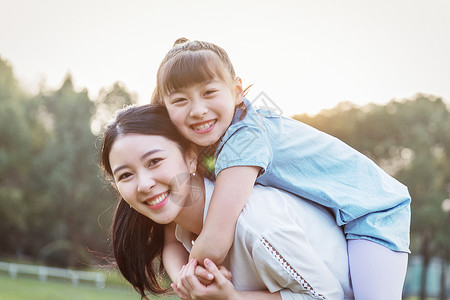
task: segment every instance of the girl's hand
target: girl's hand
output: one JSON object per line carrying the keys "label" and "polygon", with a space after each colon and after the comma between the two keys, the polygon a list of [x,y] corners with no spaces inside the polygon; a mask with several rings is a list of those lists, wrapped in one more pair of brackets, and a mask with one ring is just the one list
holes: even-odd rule
{"label": "girl's hand", "polygon": [[[203,267],[199,265],[196,265],[194,273],[196,277],[197,277],[201,284],[206,285],[211,285],[214,279],[214,275],[208,271],[208,270]],[[232,276],[231,272],[227,270],[224,266],[217,267],[221,273],[226,279],[231,281],[232,277]]]}
{"label": "girl's hand", "polygon": [[214,276],[214,280],[212,284],[208,285],[203,285],[195,275],[195,270],[197,266],[197,261],[194,259],[185,266],[180,273],[180,285],[171,284],[171,285],[174,290],[181,299],[216,300],[224,300],[237,299],[238,295],[233,285],[229,279],[224,276],[223,271],[227,276],[232,277],[226,269],[227,268],[222,268],[222,272],[211,260],[205,259],[205,264],[206,270]]}
{"label": "girl's hand", "polygon": [[199,265],[198,265],[195,267],[194,274],[198,279],[200,283],[206,286],[211,284],[212,283],[214,279],[214,275],[212,274],[207,270],[203,267]]}

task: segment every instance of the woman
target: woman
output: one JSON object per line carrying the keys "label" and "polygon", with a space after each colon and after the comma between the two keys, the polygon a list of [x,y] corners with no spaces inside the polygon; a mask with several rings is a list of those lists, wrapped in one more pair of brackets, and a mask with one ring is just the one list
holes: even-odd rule
{"label": "woman", "polygon": [[[212,262],[206,260],[206,279],[210,272],[214,279],[208,286],[193,275],[201,273],[193,260],[187,264],[188,253],[196,237],[201,231],[213,189],[213,183],[195,174],[197,166],[197,153],[190,143],[181,137],[170,121],[165,108],[146,105],[129,107],[119,112],[114,122],[107,127],[104,135],[102,151],[102,166],[113,182],[121,197],[117,206],[112,228],[113,248],[118,267],[124,276],[145,299],[145,292],[160,293],[167,291],[157,282],[165,267],[174,283],[173,287],[181,299],[353,299],[349,277],[346,244],[342,231],[335,223],[328,211],[288,193],[268,187],[255,186],[251,195],[237,222],[234,242],[221,273]],[[232,279],[227,278],[226,268],[231,271]],[[154,267],[159,260],[159,267]]]}

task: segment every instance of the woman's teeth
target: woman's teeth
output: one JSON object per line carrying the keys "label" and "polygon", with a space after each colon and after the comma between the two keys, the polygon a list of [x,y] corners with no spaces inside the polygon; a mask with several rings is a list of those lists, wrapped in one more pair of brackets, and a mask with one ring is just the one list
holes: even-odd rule
{"label": "woman's teeth", "polygon": [[208,129],[213,125],[214,125],[216,121],[214,120],[212,120],[210,121],[200,125],[192,125],[192,128],[197,131],[202,131]]}
{"label": "woman's teeth", "polygon": [[147,204],[151,206],[161,203],[168,195],[168,192],[166,192],[162,194],[157,197],[151,201],[147,201]]}

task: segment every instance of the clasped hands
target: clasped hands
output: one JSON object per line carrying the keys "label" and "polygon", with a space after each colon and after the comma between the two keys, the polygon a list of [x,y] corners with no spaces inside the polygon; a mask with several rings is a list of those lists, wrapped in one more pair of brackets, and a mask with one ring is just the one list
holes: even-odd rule
{"label": "clasped hands", "polygon": [[231,281],[232,273],[222,266],[218,267],[209,259],[204,260],[204,268],[198,264],[196,259],[191,259],[188,264],[184,265],[180,271],[178,278],[177,283],[172,283],[171,286],[178,296],[183,300],[201,299],[208,300],[219,300],[236,299],[237,293]]}

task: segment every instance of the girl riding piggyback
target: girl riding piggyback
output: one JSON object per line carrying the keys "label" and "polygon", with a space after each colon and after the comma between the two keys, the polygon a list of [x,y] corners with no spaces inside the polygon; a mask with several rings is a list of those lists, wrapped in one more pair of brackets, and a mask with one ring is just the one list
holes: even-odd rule
{"label": "girl riding piggyback", "polygon": [[212,43],[179,39],[163,60],[157,74],[157,85],[151,102],[166,106],[171,120],[183,136],[200,148],[199,152],[212,147],[215,158],[214,170],[216,183],[204,226],[191,251],[191,257],[201,262],[208,257],[220,266],[233,242],[236,222],[255,183],[282,189],[329,208],[333,212],[337,225],[342,226],[348,242],[349,260],[355,299],[400,299],[409,254],[410,196],[406,187],[385,172],[364,155],[337,139],[298,121],[280,116],[269,110],[255,109],[244,96],[245,92],[240,78],[236,75],[226,51]]}

